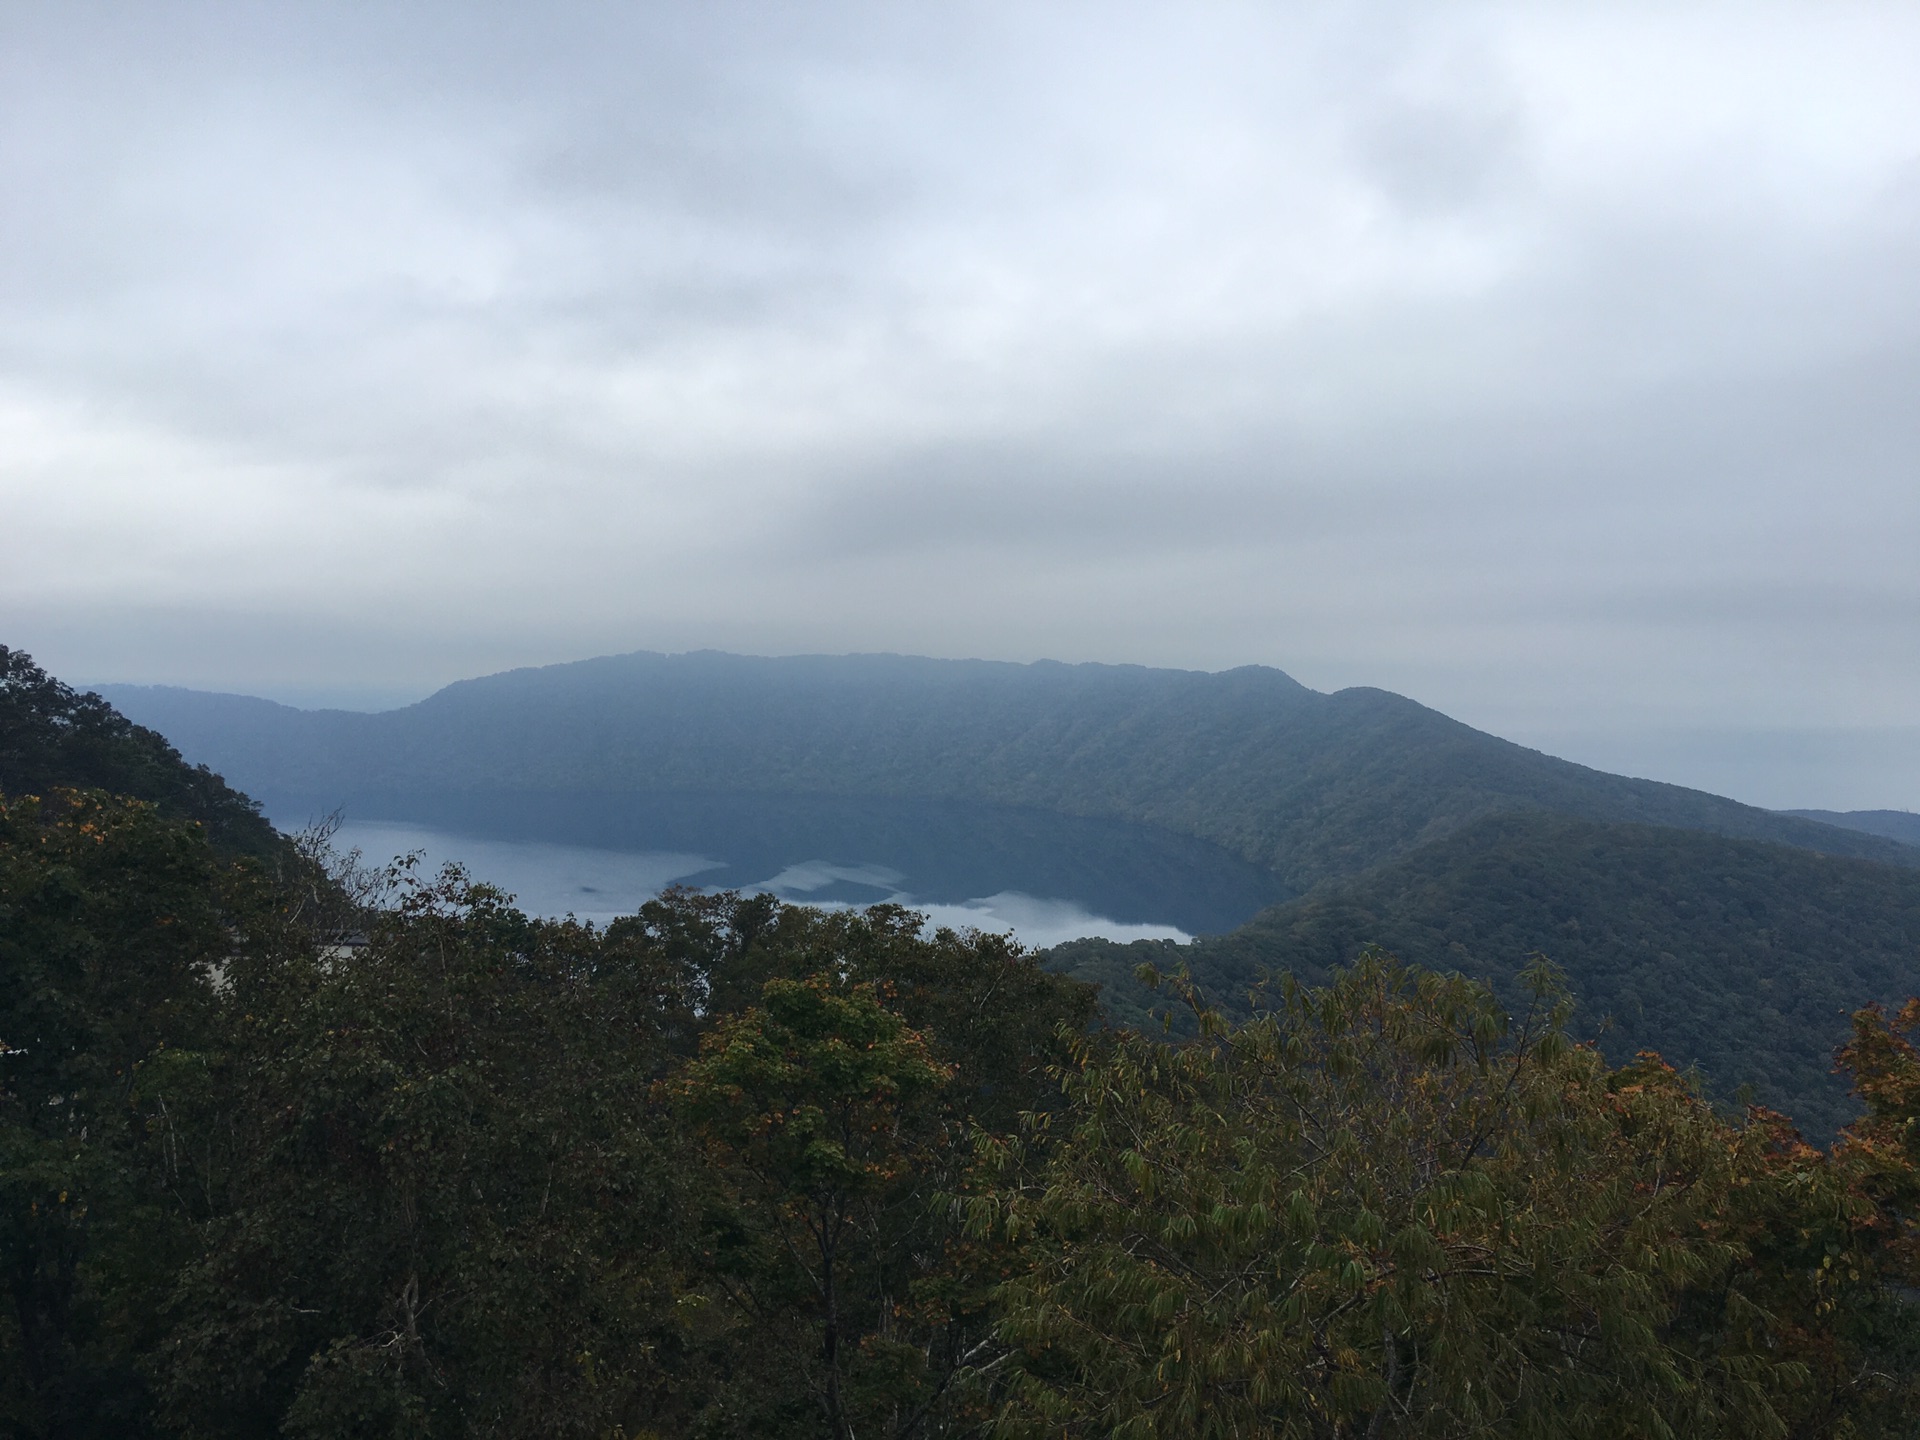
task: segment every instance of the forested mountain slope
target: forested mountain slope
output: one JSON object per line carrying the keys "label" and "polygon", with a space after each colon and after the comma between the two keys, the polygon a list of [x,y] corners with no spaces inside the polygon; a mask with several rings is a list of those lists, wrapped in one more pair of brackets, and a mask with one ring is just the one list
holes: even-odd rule
{"label": "forested mountain slope", "polygon": [[152,802],[168,817],[202,822],[216,847],[230,852],[266,855],[280,841],[249,798],[236,792],[204,765],[190,766],[162,734],[131,722],[96,694],[80,693],[45,673],[27,654],[0,645],[0,795],[24,796],[56,787],[99,789]]}
{"label": "forested mountain slope", "polygon": [[317,806],[476,791],[854,796],[955,800],[1130,821],[1209,841],[1270,870],[1295,894],[1328,877],[1353,874],[1498,812],[1541,809],[1588,819],[1678,826],[1896,862],[1920,862],[1920,854],[1889,840],[1743,805],[1701,792],[1589,770],[1487,735],[1400,696],[1367,688],[1322,695],[1267,667],[1208,673],[1112,666],[944,661],[886,655],[765,659],[706,652],[672,656],[642,653],[495,675],[452,685],[416,705],[380,714],[296,710],[235,696],[107,686],[108,698],[263,799],[292,795]]}
{"label": "forested mountain slope", "polygon": [[[1862,1013],[1842,1058],[1872,1110],[1831,1152],[1795,1145],[1771,1118],[1717,1115],[1660,1063],[1614,1068],[1566,1039],[1551,977],[1513,1025],[1509,955],[1545,928],[1633,1024],[1717,1013],[1749,1058],[1767,1061],[1782,1018],[1818,1030],[1832,988],[1874,988],[1911,958],[1919,872],[1695,833],[1514,813],[1493,817],[1194,951],[1226,982],[1263,957],[1344,958],[1351,934],[1434,948],[1509,980],[1509,994],[1376,958],[1207,1044],[1176,1047],[1092,1023],[1094,995],[999,936],[927,930],[910,909],[825,912],[758,896],[671,891],[602,928],[525,916],[490,886],[402,867],[382,879],[305,850],[269,866],[216,853],[200,826],[164,812],[174,782],[222,804],[246,803],[105,708],[8,654],[6,774],[35,789],[105,780],[160,792],[159,805],[94,793],[0,798],[0,1430],[5,1437],[637,1435],[735,1437],[1066,1435],[1380,1431],[1389,1410],[1431,1435],[1909,1435],[1920,1398],[1915,1128],[1920,1125],[1920,1000],[1893,1017]],[[1744,996],[1770,989],[1778,1014],[1757,1027]],[[343,914],[368,942],[339,950]]]}
{"label": "forested mountain slope", "polygon": [[1509,995],[1530,954],[1543,952],[1563,968],[1579,1006],[1576,1026],[1618,1061],[1652,1048],[1679,1065],[1698,1063],[1721,1097],[1750,1084],[1757,1099],[1826,1134],[1854,1111],[1831,1073],[1833,1049],[1847,1037],[1847,1015],[1871,998],[1891,1002],[1920,988],[1920,874],[1909,869],[1677,829],[1517,814],[1491,818],[1363,876],[1328,884],[1302,899],[1269,910],[1238,931],[1187,945],[1077,941],[1052,951],[1048,963],[1080,979],[1102,981],[1110,1010],[1140,1023],[1149,1004],[1165,1006],[1132,979],[1142,961],[1167,972],[1185,963],[1212,1001],[1230,1012],[1244,1012],[1247,991],[1270,972],[1289,971],[1316,982],[1373,943],[1409,961],[1491,980]]}

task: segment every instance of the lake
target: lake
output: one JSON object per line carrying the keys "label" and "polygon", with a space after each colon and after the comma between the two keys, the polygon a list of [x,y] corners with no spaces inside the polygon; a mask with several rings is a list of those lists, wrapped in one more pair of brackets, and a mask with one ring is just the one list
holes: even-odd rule
{"label": "lake", "polygon": [[[513,840],[450,832],[404,821],[343,821],[333,840],[337,850],[358,849],[367,863],[378,865],[405,854],[418,854],[430,871],[452,861],[472,875],[515,895],[517,904],[530,914],[551,917],[571,916],[601,924],[630,913],[672,883],[706,887],[713,877],[736,868],[725,862],[689,852],[616,850],[538,840]],[[925,912],[931,925],[1012,933],[1023,943],[1038,949],[1087,935],[1123,940],[1145,938],[1187,940],[1191,935],[1174,925],[1123,921],[1094,913],[1073,899],[1031,895],[1012,890],[954,901],[927,900],[911,890],[907,876],[885,865],[810,859],[789,864],[757,880],[728,879],[726,888],[769,892],[791,902],[832,906],[894,902]]]}

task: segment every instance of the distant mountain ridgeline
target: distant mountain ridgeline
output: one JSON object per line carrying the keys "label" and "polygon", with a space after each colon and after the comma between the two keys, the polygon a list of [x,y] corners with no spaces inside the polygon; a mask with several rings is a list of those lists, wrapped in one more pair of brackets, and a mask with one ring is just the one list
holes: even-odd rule
{"label": "distant mountain ridgeline", "polygon": [[404,817],[488,795],[800,796],[953,802],[1127,822],[1206,842],[1273,874],[1283,894],[1298,894],[1327,879],[1358,873],[1503,811],[1548,811],[1589,820],[1673,826],[1895,863],[1920,863],[1920,850],[1862,831],[1776,814],[1682,787],[1608,775],[1499,740],[1395,694],[1365,688],[1323,695],[1263,666],[1209,673],[1117,666],[944,661],[897,656],[754,658],[705,652],[671,656],[643,653],[505,673],[454,684],[413,706],[378,714],[297,710],[256,699],[168,689],[105,686],[107,698],[275,809],[293,802]]}
{"label": "distant mountain ridgeline", "polygon": [[1909,845],[1920,846],[1920,814],[1905,810],[1866,810],[1843,812],[1824,810],[1789,810],[1780,813],[1896,840]]}

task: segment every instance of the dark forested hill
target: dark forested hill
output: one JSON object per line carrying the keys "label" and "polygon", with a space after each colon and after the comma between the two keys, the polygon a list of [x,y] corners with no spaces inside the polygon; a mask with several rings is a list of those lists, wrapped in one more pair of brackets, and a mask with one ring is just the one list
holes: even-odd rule
{"label": "dark forested hill", "polygon": [[1651,1047],[1679,1064],[1698,1063],[1723,1097],[1742,1085],[1818,1132],[1831,1131],[1851,1110],[1842,1085],[1831,1077],[1832,1051],[1847,1035],[1847,1016],[1868,1000],[1892,1001],[1920,989],[1920,874],[1913,870],[1677,829],[1599,824],[1537,814],[1493,817],[1366,875],[1330,884],[1229,934],[1191,944],[1078,942],[1054,950],[1049,963],[1080,978],[1104,982],[1110,1009],[1138,1021],[1152,997],[1131,979],[1143,960],[1165,970],[1185,962],[1211,999],[1234,1012],[1266,972],[1288,970],[1314,980],[1376,943],[1410,961],[1460,971],[1509,988],[1532,952],[1544,952],[1564,969],[1580,1005],[1579,1025],[1617,1059]]}
{"label": "dark forested hill", "polygon": [[190,766],[162,734],[129,721],[98,695],[77,692],[47,674],[24,653],[0,645],[0,795],[38,794],[54,787],[95,788],[155,803],[164,815],[202,822],[216,847],[234,853],[267,854],[279,841],[250,799],[234,791],[204,765]]}
{"label": "dark forested hill", "polygon": [[642,653],[496,675],[452,685],[416,705],[380,714],[294,710],[257,700],[172,690],[107,687],[113,701],[264,800],[405,816],[459,794],[793,795],[962,801],[1132,822],[1207,841],[1274,873],[1286,892],[1361,871],[1502,811],[1545,810],[1587,819],[1669,825],[1896,862],[1920,856],[1883,838],[1757,809],[1702,792],[1590,770],[1487,735],[1400,696],[1367,688],[1322,695],[1267,667],[1205,673],[1118,666],[941,661],[888,655],[763,659],[705,652],[672,656]]}

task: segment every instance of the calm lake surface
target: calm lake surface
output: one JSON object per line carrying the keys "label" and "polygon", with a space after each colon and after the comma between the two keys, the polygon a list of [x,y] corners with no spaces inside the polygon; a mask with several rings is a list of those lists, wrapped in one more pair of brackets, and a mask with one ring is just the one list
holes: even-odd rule
{"label": "calm lake surface", "polygon": [[264,797],[267,813],[285,830],[338,810],[345,820],[336,842],[379,862],[417,850],[430,866],[456,860],[474,876],[515,894],[527,912],[600,921],[629,913],[671,883],[713,890],[768,891],[799,904],[860,906],[893,901],[927,913],[936,924],[1007,931],[1036,948],[1079,937],[1174,938],[1229,931],[1286,896],[1272,873],[1216,846],[1148,825],[957,801],[749,794],[427,790],[411,793]]}
{"label": "calm lake surface", "polygon": [[333,842],[342,851],[358,849],[367,863],[378,864],[415,852],[430,870],[454,861],[472,876],[512,893],[527,913],[551,917],[571,915],[600,924],[629,913],[672,883],[770,892],[792,902],[836,906],[896,902],[926,913],[931,924],[1012,933],[1026,945],[1041,948],[1079,937],[1189,939],[1188,932],[1171,923],[1119,919],[1099,914],[1076,898],[1027,894],[1012,888],[972,897],[930,899],[916,891],[912,877],[882,862],[811,859],[788,862],[755,878],[736,863],[691,851],[610,849],[595,846],[462,833],[406,821],[344,820]]}

